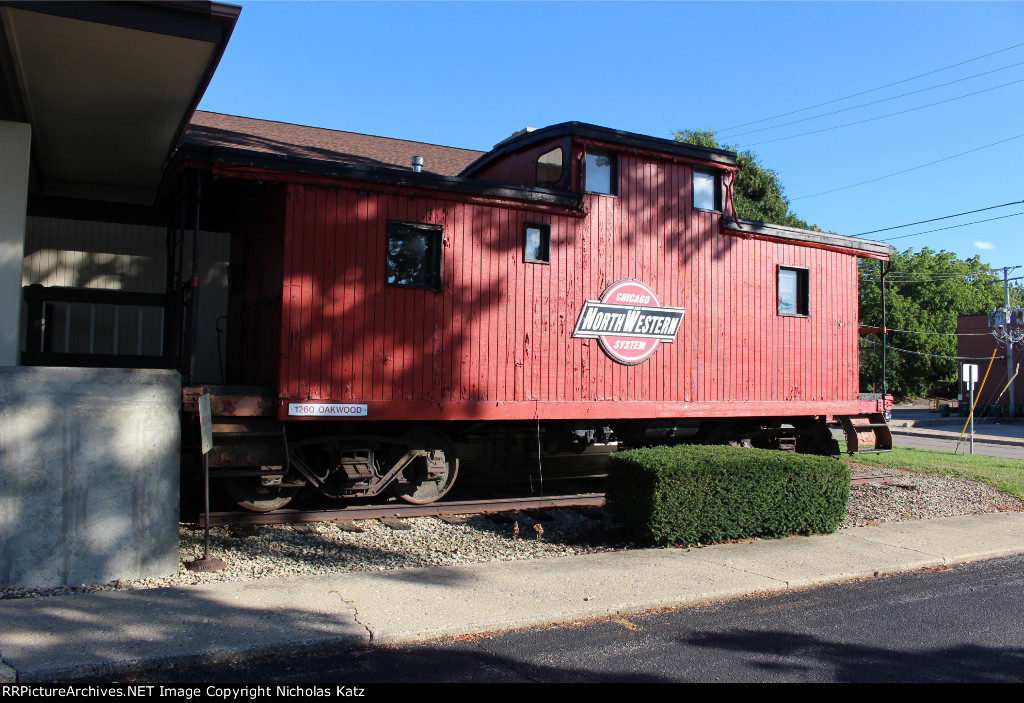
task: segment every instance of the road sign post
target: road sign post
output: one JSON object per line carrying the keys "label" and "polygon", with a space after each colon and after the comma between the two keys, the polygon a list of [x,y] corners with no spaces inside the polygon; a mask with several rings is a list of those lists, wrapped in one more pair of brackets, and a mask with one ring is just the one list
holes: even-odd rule
{"label": "road sign post", "polygon": [[978,379],[978,365],[974,364],[963,364],[963,377],[968,386],[969,394],[969,405],[970,409],[969,413],[970,431],[970,453],[974,455],[974,393],[975,385]]}
{"label": "road sign post", "polygon": [[226,567],[226,563],[221,559],[210,556],[209,549],[210,538],[209,465],[208,453],[213,447],[212,430],[211,398],[209,394],[204,394],[198,398],[200,437],[204,484],[204,528],[205,536],[203,557],[186,564],[186,568],[193,571],[209,572],[218,571]]}

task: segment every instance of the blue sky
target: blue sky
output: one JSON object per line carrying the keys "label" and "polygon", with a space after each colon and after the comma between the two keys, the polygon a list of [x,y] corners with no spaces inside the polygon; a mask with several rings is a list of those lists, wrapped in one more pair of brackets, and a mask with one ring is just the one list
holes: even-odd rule
{"label": "blue sky", "polygon": [[[199,109],[454,146],[486,150],[518,129],[575,120],[669,139],[673,129],[713,128],[725,143],[754,151],[764,165],[778,171],[796,214],[824,229],[848,235],[1024,200],[1024,3],[754,2],[580,2],[245,2],[235,33]],[[999,267],[1024,265],[1024,213],[1024,203],[932,223],[868,235],[903,249],[943,249]],[[918,232],[998,217],[1003,219],[922,234]]]}

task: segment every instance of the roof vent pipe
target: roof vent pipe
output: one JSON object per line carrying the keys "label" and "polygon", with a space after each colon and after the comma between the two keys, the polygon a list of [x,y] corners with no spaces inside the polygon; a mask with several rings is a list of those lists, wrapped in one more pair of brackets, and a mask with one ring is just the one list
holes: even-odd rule
{"label": "roof vent pipe", "polygon": [[418,155],[412,156],[412,170],[417,173],[421,172],[424,162],[424,157]]}

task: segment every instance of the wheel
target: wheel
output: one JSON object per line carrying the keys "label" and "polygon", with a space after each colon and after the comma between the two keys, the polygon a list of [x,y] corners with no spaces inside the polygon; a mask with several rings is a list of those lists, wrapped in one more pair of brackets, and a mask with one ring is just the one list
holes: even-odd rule
{"label": "wheel", "polygon": [[823,423],[814,423],[801,428],[801,433],[798,437],[796,448],[796,453],[811,454],[816,455],[838,457],[840,453],[838,442],[834,439],[828,426]]}
{"label": "wheel", "polygon": [[435,450],[443,450],[445,458],[443,474],[431,477],[427,475],[427,463],[425,458],[419,457],[403,470],[401,479],[392,484],[396,496],[407,502],[414,504],[427,504],[440,499],[451,490],[458,473],[458,458],[454,445],[441,433],[428,428],[419,428],[408,431],[401,436],[402,441],[408,444],[410,449]]}
{"label": "wheel", "polygon": [[[268,512],[281,508],[290,503],[298,491],[299,487],[265,486],[259,477],[251,476],[231,477],[224,479],[225,490],[230,499],[242,508],[255,512]],[[279,470],[281,467],[272,467]]]}
{"label": "wheel", "polygon": [[700,439],[700,443],[710,445],[720,445],[743,446],[740,436],[741,432],[740,428],[730,423],[724,422],[715,424],[707,429],[706,433],[702,433]]}

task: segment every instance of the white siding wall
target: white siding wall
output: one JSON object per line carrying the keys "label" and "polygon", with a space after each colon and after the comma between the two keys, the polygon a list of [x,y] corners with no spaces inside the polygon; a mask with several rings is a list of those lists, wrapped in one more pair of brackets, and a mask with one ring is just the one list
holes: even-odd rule
{"label": "white siding wall", "polygon": [[[142,293],[164,293],[166,286],[166,231],[163,227],[40,217],[28,217],[21,284],[115,290]],[[50,332],[54,351],[159,355],[163,334],[162,317],[158,309],[108,305],[56,304],[53,313]],[[201,232],[199,340],[196,382],[220,382],[216,320],[227,311],[227,266],[230,250],[230,237],[227,233]],[[191,277],[192,233],[186,232],[184,258],[185,280]],[[24,332],[22,328],[21,348],[25,349]]]}

